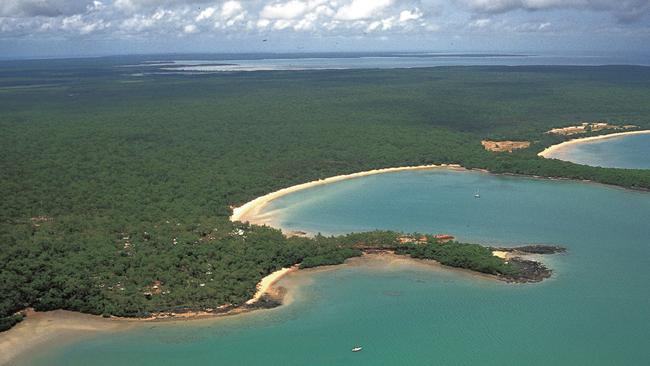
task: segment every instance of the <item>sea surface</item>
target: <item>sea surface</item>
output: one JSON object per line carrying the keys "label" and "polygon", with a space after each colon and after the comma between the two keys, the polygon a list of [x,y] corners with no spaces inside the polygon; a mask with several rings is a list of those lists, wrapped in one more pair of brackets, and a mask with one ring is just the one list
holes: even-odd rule
{"label": "sea surface", "polygon": [[[296,289],[291,304],[267,311],[213,321],[188,322],[177,325],[151,324],[129,331],[90,338],[64,347],[40,350],[22,364],[35,365],[468,365],[646,365],[650,357],[650,193],[626,190],[597,184],[500,176],[477,172],[431,170],[391,173],[348,180],[297,192],[274,201],[264,210],[276,214],[277,223],[286,228],[331,233],[376,229],[387,229],[454,234],[461,240],[502,245],[542,243],[566,246],[568,253],[542,257],[555,272],[551,279],[537,284],[509,284],[452,270],[431,269],[418,265],[384,266],[342,266],[337,270],[298,273],[280,283]],[[351,353],[352,346],[363,345],[363,352]],[[482,197],[473,198],[477,189]]]}
{"label": "sea surface", "polygon": [[136,75],[155,74],[193,74],[252,71],[280,71],[342,69],[382,69],[448,66],[467,66],[490,65],[515,66],[532,65],[555,65],[587,66],[610,65],[650,65],[650,54],[641,54],[566,53],[452,53],[430,52],[403,52],[401,53],[337,53],[275,54],[223,55],[172,55],[121,66],[129,69],[137,70]]}
{"label": "sea surface", "polygon": [[580,164],[603,167],[637,169],[650,169],[650,133],[648,134],[626,135],[606,139],[587,141],[581,143],[571,144],[554,151],[548,157],[572,162]]}

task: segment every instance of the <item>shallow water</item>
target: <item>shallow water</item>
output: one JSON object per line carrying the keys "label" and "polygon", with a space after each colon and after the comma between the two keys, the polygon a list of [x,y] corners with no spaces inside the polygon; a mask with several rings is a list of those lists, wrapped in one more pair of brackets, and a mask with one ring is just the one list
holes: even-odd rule
{"label": "shallow water", "polygon": [[[567,246],[569,253],[544,257],[545,262],[556,271],[552,278],[539,284],[513,285],[451,271],[411,266],[344,266],[337,270],[299,273],[285,280],[302,282],[291,305],[241,317],[176,325],[157,325],[88,340],[37,355],[28,365],[331,365],[352,363],[356,365],[501,365],[505,364],[546,365],[641,365],[650,360],[650,293],[647,285],[650,281],[650,193],[629,191],[595,184],[498,176],[483,173],[433,170],[392,173],[354,179],[317,187],[282,197],[268,206],[283,227],[330,233],[382,228],[437,233],[451,233],[463,240],[509,245],[529,243],[549,243]],[[349,352],[356,343],[365,347],[360,353]],[[480,189],[481,199],[473,198],[476,189]]]}
{"label": "shallow water", "polygon": [[650,134],[639,134],[635,135],[626,135],[599,140],[587,141],[583,143],[572,144],[557,150],[552,153],[548,157],[586,165],[616,168],[643,169],[650,169]]}
{"label": "shallow water", "polygon": [[189,74],[211,72],[229,72],[285,70],[283,71],[302,70],[347,69],[379,69],[454,66],[500,65],[509,66],[538,65],[619,65],[623,64],[632,65],[650,65],[650,57],[644,54],[634,55],[608,54],[553,54],[549,53],[537,54],[497,54],[475,53],[468,54],[458,53],[380,53],[376,54],[309,54],[288,56],[267,54],[244,58],[220,57],[216,54],[213,58],[197,60],[187,59],[164,60],[128,66],[148,67],[159,72]]}

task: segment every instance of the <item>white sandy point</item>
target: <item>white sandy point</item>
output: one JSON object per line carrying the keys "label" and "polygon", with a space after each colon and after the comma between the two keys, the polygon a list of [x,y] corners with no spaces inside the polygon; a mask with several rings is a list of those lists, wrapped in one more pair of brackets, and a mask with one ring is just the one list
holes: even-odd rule
{"label": "white sandy point", "polygon": [[259,282],[257,286],[257,290],[254,296],[245,303],[249,305],[259,301],[262,296],[278,281],[284,276],[289,273],[298,270],[298,265],[287,268],[283,268],[279,270],[273,272],[265,277]]}

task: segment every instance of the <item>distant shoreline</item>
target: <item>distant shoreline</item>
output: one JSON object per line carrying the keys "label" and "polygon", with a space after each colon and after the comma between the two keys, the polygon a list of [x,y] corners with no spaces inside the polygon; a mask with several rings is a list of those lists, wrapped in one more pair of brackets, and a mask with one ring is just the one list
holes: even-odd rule
{"label": "distant shoreline", "polygon": [[566,148],[572,145],[588,142],[613,138],[629,135],[650,134],[650,130],[640,130],[636,131],[631,131],[614,133],[595,136],[577,138],[566,141],[549,147],[538,153],[538,156],[546,158],[550,158],[549,156],[555,152]]}
{"label": "distant shoreline", "polygon": [[314,187],[327,184],[373,175],[396,172],[420,170],[446,169],[457,170],[467,170],[463,167],[456,164],[443,164],[439,165],[429,165],[411,166],[388,168],[377,169],[349,174],[339,175],[292,186],[278,190],[256,198],[240,206],[233,209],[233,213],[230,217],[230,221],[234,221],[249,222],[250,224],[265,225],[271,221],[258,215],[265,206],[272,201],[288,194]]}

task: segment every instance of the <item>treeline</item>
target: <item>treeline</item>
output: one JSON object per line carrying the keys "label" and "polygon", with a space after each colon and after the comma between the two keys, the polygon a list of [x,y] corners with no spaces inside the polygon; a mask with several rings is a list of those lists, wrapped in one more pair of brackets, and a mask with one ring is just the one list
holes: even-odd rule
{"label": "treeline", "polygon": [[[153,226],[152,230],[135,234],[114,237],[111,242],[101,242],[102,233],[97,233],[95,237],[84,235],[80,237],[70,236],[64,240],[48,239],[37,234],[28,246],[13,247],[2,255],[3,263],[7,264],[1,274],[3,297],[0,304],[1,328],[8,329],[22,318],[16,312],[30,306],[39,311],[66,309],[88,313],[132,317],[144,317],[154,312],[214,308],[226,304],[237,306],[242,304],[254,294],[256,285],[262,277],[278,269],[300,263],[301,269],[342,263],[348,258],[358,256],[367,248],[392,250],[416,258],[434,259],[446,265],[493,274],[508,274],[514,269],[493,255],[489,249],[476,244],[438,243],[431,235],[422,243],[400,243],[397,238],[404,234],[390,231],[379,231],[334,237],[317,236],[313,238],[286,237],[278,230],[272,228],[206,220],[199,224],[189,226],[171,222]],[[407,237],[420,238],[419,233]]]}
{"label": "treeline", "polygon": [[[409,165],[455,163],[496,172],[587,179],[629,187],[650,188],[650,171],[601,169],[539,158],[534,154],[552,142],[542,133],[550,128],[596,119],[650,128],[650,67],[500,67],[281,72],[196,76],[131,76],[133,72],[103,59],[84,61],[32,61],[0,70],[0,316],[5,327],[20,319],[12,314],[30,305],[39,310],[68,309],[90,313],[135,316],[173,308],[214,307],[225,303],[240,304],[251,296],[259,279],[276,269],[302,261],[304,267],[338,263],[360,253],[359,242],[390,246],[393,234],[378,233],[336,238],[284,238],[277,230],[229,223],[230,208],[277,189],[320,178],[378,168]],[[415,247],[409,254],[435,257],[441,262],[494,273],[507,272],[478,248],[459,246],[463,254],[428,245]],[[533,140],[532,148],[511,154],[485,152],[479,141],[485,137]]]}

